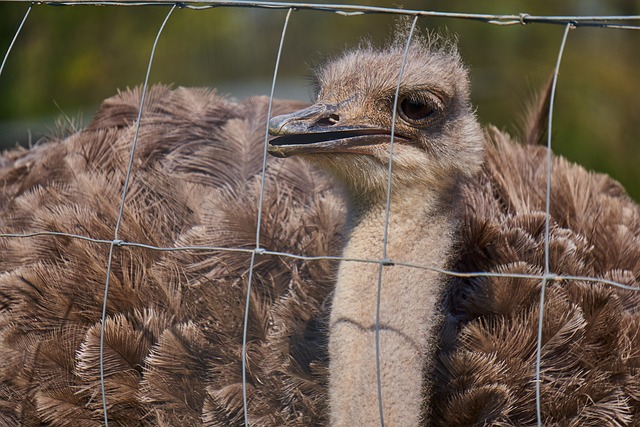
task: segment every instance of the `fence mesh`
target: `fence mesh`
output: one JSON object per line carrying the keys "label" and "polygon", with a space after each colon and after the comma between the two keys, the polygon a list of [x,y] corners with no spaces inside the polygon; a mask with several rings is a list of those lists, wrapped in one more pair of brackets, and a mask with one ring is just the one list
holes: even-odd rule
{"label": "fence mesh", "polygon": [[[597,27],[607,29],[640,30],[640,16],[540,16],[524,13],[500,15],[488,14],[454,13],[354,5],[255,1],[227,1],[215,0],[194,2],[148,1],[81,1],[54,1],[30,3],[8,47],[0,68],[0,78],[6,62],[10,61],[12,48],[33,8],[55,6],[94,6],[98,5],[168,7],[167,15],[159,28],[152,46],[147,66],[133,140],[116,223],[111,240],[97,239],[91,236],[51,231],[20,234],[0,234],[2,239],[36,239],[46,236],[72,238],[109,246],[102,310],[100,345],[100,378],[102,389],[102,402],[105,426],[109,425],[104,373],[104,326],[106,317],[113,252],[116,247],[138,247],[156,251],[217,251],[240,252],[251,255],[248,275],[242,349],[242,391],[245,425],[249,425],[247,409],[247,392],[246,365],[247,335],[252,278],[255,260],[262,255],[274,255],[309,261],[326,260],[369,263],[378,264],[376,342],[378,402],[381,424],[384,425],[383,397],[381,393],[379,335],[379,312],[383,269],[390,264],[435,271],[445,275],[459,277],[494,277],[527,278],[541,281],[541,288],[536,357],[536,409],[538,425],[542,425],[540,375],[542,331],[546,287],[549,282],[571,280],[599,283],[634,291],[640,290],[636,287],[597,277],[558,275],[550,270],[549,255],[549,239],[551,171],[551,157],[553,109],[556,87],[565,45],[571,30],[582,27]],[[387,188],[386,219],[382,259],[353,259],[331,256],[306,256],[264,249],[260,239],[267,152],[268,124],[265,122],[265,129],[260,198],[258,208],[257,227],[254,249],[206,246],[162,247],[119,239],[119,231],[126,199],[132,177],[139,125],[144,114],[145,97],[153,64],[154,55],[165,25],[177,9],[201,10],[220,7],[231,8],[247,8],[271,10],[286,10],[271,86],[268,115],[270,117],[281,55],[286,37],[287,29],[293,11],[305,9],[313,11],[352,16],[367,14],[387,14],[411,17],[412,23],[406,42],[407,50],[413,36],[413,31],[421,17],[439,17],[476,21],[499,26],[517,26],[533,24],[557,25],[564,27],[553,75],[547,135],[546,184],[545,258],[544,273],[539,275],[515,274],[505,274],[490,272],[461,272],[445,270],[431,266],[403,262],[387,258],[386,252],[391,194],[392,164],[390,160]],[[407,54],[405,49],[394,100],[390,150],[392,160],[396,106]]]}

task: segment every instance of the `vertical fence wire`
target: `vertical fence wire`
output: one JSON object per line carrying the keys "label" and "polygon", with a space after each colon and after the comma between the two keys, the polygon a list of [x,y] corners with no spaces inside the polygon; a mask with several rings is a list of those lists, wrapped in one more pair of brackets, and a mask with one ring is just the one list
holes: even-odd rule
{"label": "vertical fence wire", "polygon": [[376,303],[375,336],[375,342],[376,374],[378,401],[378,407],[381,427],[385,425],[384,421],[383,398],[382,391],[380,345],[380,315],[382,283],[382,276],[384,267],[389,264],[387,257],[388,236],[391,198],[393,162],[393,153],[395,134],[396,116],[401,84],[405,69],[407,57],[414,32],[419,16],[416,15],[413,19],[406,41],[398,76],[395,92],[393,104],[390,136],[389,157],[387,180],[387,188],[383,237],[383,252],[382,259],[378,266],[378,273]]}
{"label": "vertical fence wire", "polygon": [[107,266],[101,320],[99,356],[99,367],[102,405],[103,409],[105,427],[108,427],[108,422],[107,403],[105,389],[104,358],[104,341],[106,317],[108,293],[109,289],[114,247],[121,244],[119,237],[119,231],[123,215],[126,198],[128,191],[130,179],[132,172],[135,153],[137,145],[139,132],[149,77],[157,44],[160,37],[166,24],[173,12],[176,8],[178,4],[174,4],[169,11],[161,25],[156,35],[151,51],[141,95],[137,119],[135,126],[135,132],[129,157],[129,161],[126,173],[117,220],[114,230],[114,238],[110,245],[107,262]]}
{"label": "vertical fence wire", "polygon": [[0,76],[1,76],[5,66],[7,60],[15,42],[19,35],[23,26],[27,19],[33,7],[33,3],[31,3],[27,9],[13,37],[5,54],[2,62],[0,65]]}
{"label": "vertical fence wire", "polygon": [[278,48],[275,64],[269,99],[263,148],[263,160],[261,172],[261,181],[259,195],[257,222],[255,240],[255,248],[251,254],[247,283],[243,327],[241,359],[243,412],[245,426],[249,427],[248,416],[247,387],[246,375],[247,369],[247,338],[249,315],[251,289],[256,255],[259,255],[262,251],[260,247],[260,239],[263,204],[264,192],[266,177],[267,152],[269,135],[269,121],[271,117],[271,113],[276,82],[277,78],[280,59],[290,16],[293,10],[291,7],[287,13],[285,19]]}
{"label": "vertical fence wire", "polygon": [[565,46],[569,31],[572,27],[572,23],[567,23],[565,27],[558,54],[556,64],[554,70],[549,102],[548,125],[547,134],[546,179],[545,212],[544,251],[544,276],[541,282],[538,322],[536,353],[535,376],[536,416],[538,426],[542,427],[541,394],[541,360],[544,311],[544,305],[545,291],[549,278],[553,278],[550,269],[549,238],[550,226],[550,204],[552,153],[551,148],[553,116],[553,108],[560,66]]}

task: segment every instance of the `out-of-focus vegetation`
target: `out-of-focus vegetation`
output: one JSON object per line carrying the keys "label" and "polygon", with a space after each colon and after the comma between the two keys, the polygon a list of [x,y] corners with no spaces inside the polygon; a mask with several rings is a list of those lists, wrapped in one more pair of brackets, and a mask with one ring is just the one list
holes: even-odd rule
{"label": "out-of-focus vegetation", "polygon": [[[63,7],[35,5],[0,77],[0,148],[36,142],[45,134],[56,134],[55,117],[81,125],[98,107],[101,101],[119,89],[139,85],[143,81],[153,40],[169,8],[160,6],[150,7],[81,6]],[[634,198],[640,199],[640,32],[580,27],[569,34],[559,80],[554,119],[554,150],[590,168],[610,174],[623,183]],[[268,93],[278,44],[286,10],[217,8],[201,11],[175,10],[160,38],[150,80],[184,86],[214,86],[237,97]],[[478,22],[437,18],[421,18],[420,27],[457,35],[462,54],[472,71],[473,99],[481,120],[517,135],[518,123],[527,101],[548,81],[554,66],[563,30],[563,26],[538,24],[503,27]],[[379,44],[389,37],[397,18],[385,15],[341,16],[329,12],[294,11],[284,48],[277,96],[309,100],[310,88],[306,79],[315,65],[365,38]],[[625,1],[593,1],[539,2],[534,0],[477,2],[445,0],[439,1],[404,1],[402,8],[483,13],[526,13],[544,15],[640,15],[640,3]],[[3,55],[29,4],[0,2],[0,51]]]}

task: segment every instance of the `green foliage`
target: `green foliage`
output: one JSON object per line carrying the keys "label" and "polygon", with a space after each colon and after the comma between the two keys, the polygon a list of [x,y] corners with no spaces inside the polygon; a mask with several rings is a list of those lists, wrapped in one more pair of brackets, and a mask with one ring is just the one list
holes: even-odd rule
{"label": "green foliage", "polygon": [[[103,99],[115,93],[117,89],[139,85],[143,81],[153,40],[168,10],[167,6],[143,7],[86,6],[58,7],[35,5],[15,45],[0,81],[0,148],[36,141],[44,134],[55,133],[54,118],[63,115],[73,120],[80,115],[90,115]],[[635,199],[640,199],[640,104],[636,95],[640,92],[640,32],[592,28],[579,28],[570,32],[561,70],[555,107],[553,140],[554,150],[592,169],[610,174],[623,183]],[[214,86],[240,97],[252,94],[267,94],[286,10],[219,8],[200,11],[176,9],[161,37],[151,73],[151,81],[186,86]],[[418,22],[421,27],[458,35],[461,52],[472,70],[473,96],[482,123],[492,123],[516,135],[524,106],[552,75],[563,29],[560,25],[535,24],[503,27],[472,21],[425,17]],[[329,12],[294,11],[283,52],[277,96],[309,100],[310,89],[303,81],[318,62],[366,39],[379,44],[388,38],[397,20],[393,16],[377,15],[343,17]],[[608,2],[537,2],[532,0],[471,2],[459,1],[405,1],[403,8],[482,13],[521,13],[547,15],[640,14],[640,3],[619,0]],[[0,5],[0,46],[3,55],[28,5],[3,1]],[[377,5],[388,6],[387,2],[377,1]]]}

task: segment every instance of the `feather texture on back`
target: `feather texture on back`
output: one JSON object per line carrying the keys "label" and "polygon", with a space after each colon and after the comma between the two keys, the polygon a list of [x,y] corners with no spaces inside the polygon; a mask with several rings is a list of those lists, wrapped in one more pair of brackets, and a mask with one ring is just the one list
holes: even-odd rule
{"label": "feather texture on back", "polygon": [[[104,335],[105,392],[111,426],[226,426],[243,424],[241,384],[241,342],[250,253],[209,250],[163,251],[129,245],[114,247]],[[253,98],[237,103],[205,89],[153,87],[147,97],[119,239],[166,248],[201,246],[254,249],[267,98]],[[109,244],[62,236],[0,238],[0,425],[97,427],[103,420],[98,362],[100,327]],[[451,279],[443,304],[444,318],[433,372],[426,372],[433,386],[423,405],[423,422],[442,426],[535,425],[535,360],[541,280],[528,278],[476,277]],[[639,293],[596,283],[568,279],[547,282],[543,328],[541,378],[543,424],[563,426],[640,425]],[[328,424],[326,324],[337,264],[329,261],[307,261],[258,254],[252,283],[248,330],[248,412],[251,426]],[[106,100],[89,127],[63,139],[5,153],[0,168],[0,233],[62,232],[112,241],[141,93],[135,89]],[[481,173],[463,185],[460,201],[462,214],[450,268],[461,272],[544,274],[546,148],[519,144],[494,128],[486,130],[485,162]],[[551,188],[550,271],[559,275],[586,275],[636,286],[640,271],[640,211],[616,182],[554,156]],[[260,242],[263,248],[303,255],[339,255],[343,243],[344,201],[324,174],[297,160],[268,158]],[[301,108],[297,103],[275,100],[274,116]]]}
{"label": "feather texture on back", "polygon": [[[239,425],[242,421],[241,368],[240,355],[250,254],[213,251],[158,251],[141,247],[115,246],[105,325],[105,385],[110,425]],[[238,104],[207,90],[154,87],[147,98],[119,238],[125,241],[170,248],[199,245],[250,249],[254,246],[267,98],[252,98]],[[109,245],[60,236],[0,239],[0,355],[0,415],[1,425],[101,425],[103,420],[99,373],[100,322]],[[63,140],[4,154],[10,165],[0,171],[2,187],[1,233],[63,232],[107,240],[112,240],[136,119],[140,93],[136,90],[107,99],[88,128]],[[319,425],[325,417],[322,383],[325,355],[321,330],[335,264],[324,261],[309,264],[288,258],[263,255],[256,258],[248,330],[248,391],[251,422],[255,425]],[[343,209],[321,176],[296,160],[276,161],[268,160],[261,240],[263,248],[307,255],[339,254]],[[275,101],[274,112],[291,110],[296,103]]]}
{"label": "feather texture on back", "polygon": [[[453,279],[446,307],[447,315],[435,383],[440,387],[432,398],[433,414],[439,425],[535,425],[535,366],[541,281],[527,278],[479,277],[471,279]],[[640,293],[603,284],[578,280],[551,280],[546,284],[541,359],[541,409],[545,425],[572,426],[618,426],[637,425],[640,421],[638,378],[639,357]],[[464,210],[459,247],[459,257],[451,267],[454,271],[544,275],[544,252],[546,187],[546,147],[516,144],[494,128],[488,128],[486,149],[487,161],[478,180],[463,189]],[[591,173],[559,157],[552,158],[549,248],[549,269],[557,275],[584,276],[605,279],[636,287],[640,269],[640,211],[617,182],[604,175]]]}

